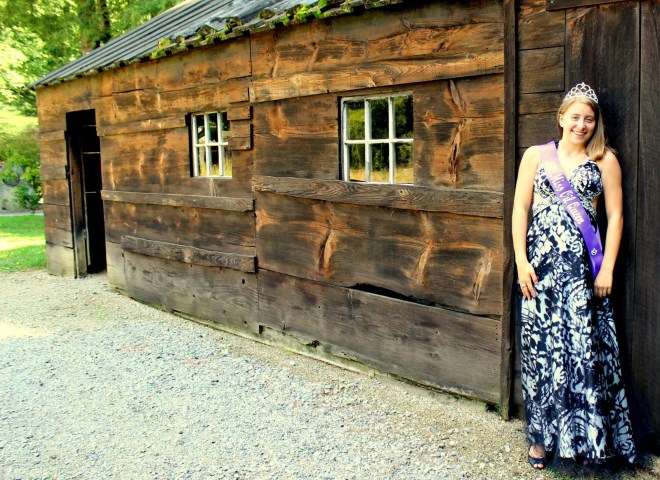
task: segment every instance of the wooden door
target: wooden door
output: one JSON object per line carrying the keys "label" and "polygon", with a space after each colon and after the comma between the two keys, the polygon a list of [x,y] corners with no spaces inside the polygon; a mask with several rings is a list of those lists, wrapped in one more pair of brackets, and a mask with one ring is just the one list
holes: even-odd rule
{"label": "wooden door", "polygon": [[618,2],[594,6],[584,6],[566,10],[566,39],[565,74],[566,86],[583,81],[595,86],[599,94],[599,103],[603,109],[607,135],[611,145],[616,149],[623,173],[624,207],[624,233],[616,268],[615,290],[613,297],[625,369],[631,372],[649,409],[655,428],[660,427],[660,386],[656,366],[660,358],[660,303],[657,292],[660,268],[657,233],[660,222],[660,174],[657,157],[660,146],[657,124],[659,62],[658,57],[658,20],[660,16],[660,1],[654,0]]}
{"label": "wooden door", "polygon": [[77,277],[105,270],[106,266],[105,231],[103,204],[101,197],[102,183],[101,169],[100,142],[96,131],[95,114],[94,109],[67,113],[68,166],[71,202],[72,227],[74,251],[75,273]]}

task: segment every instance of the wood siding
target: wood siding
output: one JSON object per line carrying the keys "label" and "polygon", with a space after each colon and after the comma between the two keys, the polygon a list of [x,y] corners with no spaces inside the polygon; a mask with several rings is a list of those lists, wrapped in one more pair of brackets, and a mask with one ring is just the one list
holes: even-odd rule
{"label": "wood siding", "polygon": [[[657,282],[658,270],[655,252],[658,209],[658,175],[654,152],[658,150],[658,136],[651,105],[657,104],[657,91],[651,78],[658,70],[658,0],[625,1],[522,0],[518,3],[517,28],[518,79],[517,108],[517,135],[518,161],[526,147],[544,142],[557,135],[556,112],[566,90],[578,82],[587,82],[596,88],[603,111],[608,141],[616,150],[623,174],[624,210],[624,232],[616,268],[613,301],[624,370],[627,380],[638,384],[656,430],[660,422],[660,384],[652,367],[658,360],[658,303],[651,291]],[[516,352],[514,396],[516,404],[521,404],[518,357]],[[601,201],[599,215],[603,216],[604,206]]]}

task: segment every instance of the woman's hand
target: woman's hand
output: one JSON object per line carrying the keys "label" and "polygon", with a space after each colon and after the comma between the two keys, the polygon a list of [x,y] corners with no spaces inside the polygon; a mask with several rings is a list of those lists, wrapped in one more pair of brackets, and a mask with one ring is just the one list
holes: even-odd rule
{"label": "woman's hand", "polygon": [[523,262],[522,264],[518,263],[518,272],[519,286],[523,294],[527,300],[534,298],[536,298],[537,294],[533,286],[539,282],[533,267],[530,262]]}
{"label": "woman's hand", "polygon": [[613,274],[611,270],[601,268],[594,282],[594,292],[598,297],[603,298],[610,295],[612,287],[613,281]]}

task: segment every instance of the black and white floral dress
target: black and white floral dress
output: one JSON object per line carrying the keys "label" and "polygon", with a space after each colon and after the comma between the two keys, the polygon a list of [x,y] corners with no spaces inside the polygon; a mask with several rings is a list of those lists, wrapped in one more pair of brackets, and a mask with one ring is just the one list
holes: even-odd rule
{"label": "black and white floral dress", "polygon": [[[636,454],[624,385],[622,381],[618,346],[610,301],[596,296],[593,291],[593,281],[585,246],[581,233],[553,191],[540,165],[534,181],[535,202],[533,206],[533,219],[527,234],[527,254],[539,280],[536,290],[538,297],[528,301],[521,296],[521,382],[527,425],[527,435],[530,442],[543,445],[546,450],[561,458],[582,458],[597,461],[618,455],[633,463]],[[603,189],[600,170],[595,162],[589,160],[575,169],[569,180],[594,223],[596,214],[591,202]]]}

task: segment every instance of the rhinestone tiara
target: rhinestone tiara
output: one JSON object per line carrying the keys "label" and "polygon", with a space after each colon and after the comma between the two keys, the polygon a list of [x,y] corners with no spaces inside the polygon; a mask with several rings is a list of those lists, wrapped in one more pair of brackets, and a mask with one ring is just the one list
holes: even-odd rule
{"label": "rhinestone tiara", "polygon": [[580,97],[586,97],[598,104],[598,99],[596,94],[594,90],[590,86],[583,82],[578,84],[569,91],[564,98],[564,101],[575,98]]}

